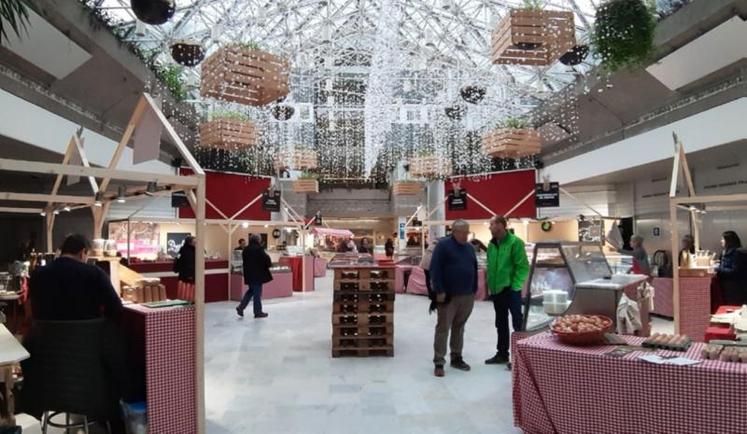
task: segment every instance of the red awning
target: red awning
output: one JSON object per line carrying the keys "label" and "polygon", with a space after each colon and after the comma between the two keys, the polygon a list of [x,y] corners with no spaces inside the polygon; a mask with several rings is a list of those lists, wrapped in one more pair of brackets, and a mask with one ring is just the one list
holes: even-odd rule
{"label": "red awning", "polygon": [[353,237],[354,234],[349,230],[343,229],[336,229],[320,227],[314,227],[312,231],[313,234],[318,235],[327,236],[344,237],[348,238]]}

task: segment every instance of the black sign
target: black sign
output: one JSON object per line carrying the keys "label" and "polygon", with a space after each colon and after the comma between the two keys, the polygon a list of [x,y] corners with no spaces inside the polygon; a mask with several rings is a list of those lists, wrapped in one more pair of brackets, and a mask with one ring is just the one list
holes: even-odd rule
{"label": "black sign", "polygon": [[314,224],[317,226],[323,226],[323,224],[322,215],[320,211],[317,211],[317,212],[314,219]]}
{"label": "black sign", "polygon": [[549,189],[547,190],[544,189],[544,184],[540,183],[536,184],[535,199],[536,207],[540,208],[547,207],[560,207],[559,192],[559,183],[555,182],[549,184]]}
{"label": "black sign", "polygon": [[447,202],[448,206],[448,210],[452,211],[465,210],[467,209],[467,195],[465,189],[459,189],[457,192],[453,190],[449,192]]}
{"label": "black sign", "polygon": [[176,192],[173,192],[171,198],[171,206],[174,208],[181,208],[189,206],[189,202],[186,195],[185,191],[180,191]]}
{"label": "black sign", "polygon": [[264,211],[275,212],[280,212],[281,195],[281,191],[264,191],[262,198],[262,207]]}

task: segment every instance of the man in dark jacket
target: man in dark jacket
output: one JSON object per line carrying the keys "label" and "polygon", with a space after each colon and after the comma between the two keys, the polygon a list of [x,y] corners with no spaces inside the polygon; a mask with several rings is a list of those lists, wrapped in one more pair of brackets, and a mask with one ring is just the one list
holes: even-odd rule
{"label": "man in dark jacket", "polygon": [[262,246],[260,236],[253,234],[250,238],[249,244],[242,252],[244,281],[248,288],[244,295],[240,304],[236,309],[237,314],[242,318],[244,310],[252,299],[254,299],[253,308],[255,318],[265,318],[269,314],[262,312],[261,294],[263,284],[272,281],[272,276],[270,269],[272,264],[271,259]]}
{"label": "man in dark jacket", "polygon": [[434,250],[430,264],[430,272],[432,287],[437,303],[438,318],[434,338],[434,376],[443,377],[447,342],[450,333],[451,367],[468,372],[470,367],[462,358],[464,332],[466,323],[472,311],[474,303],[474,296],[477,290],[477,260],[474,249],[467,241],[469,233],[469,225],[466,221],[459,219],[452,226],[452,235],[439,241]]}

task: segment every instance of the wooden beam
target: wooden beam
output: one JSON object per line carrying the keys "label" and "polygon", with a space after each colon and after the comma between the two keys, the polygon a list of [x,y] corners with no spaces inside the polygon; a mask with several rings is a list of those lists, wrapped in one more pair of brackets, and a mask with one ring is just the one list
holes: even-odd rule
{"label": "wooden beam", "polygon": [[50,210],[48,210],[46,216],[46,253],[50,253],[54,251],[53,242],[53,233],[55,218],[55,214]]}
{"label": "wooden beam", "polygon": [[144,93],[143,96],[144,99],[154,112],[161,122],[170,138],[172,139],[178,151],[196,175],[204,175],[205,173],[199,164],[188,149],[158,106],[148,93]]}
{"label": "wooden beam", "polygon": [[229,217],[220,210],[220,209],[207,199],[205,199],[206,205],[207,205],[214,209],[219,215],[225,219],[229,220]]}
{"label": "wooden beam", "polygon": [[230,217],[231,221],[237,217],[247,209],[257,202],[259,200],[262,198],[263,194],[260,194],[256,197],[250,202]]}
{"label": "wooden beam", "polygon": [[[65,154],[62,161],[62,165],[67,165],[72,157],[74,146],[74,142],[76,137],[77,136],[73,135],[67,145]],[[63,178],[63,174],[58,174],[53,185],[50,195],[56,195],[58,192]],[[53,205],[51,201],[47,203],[47,207],[51,207]]]}
{"label": "wooden beam", "polygon": [[[76,148],[81,160],[81,164],[85,167],[91,167],[84,148],[83,147],[83,139],[79,140],[77,136],[74,136],[73,138]],[[99,192],[99,187],[94,177],[92,176],[88,176],[89,183],[91,186],[94,195]]]}
{"label": "wooden beam", "polygon": [[[197,179],[192,176],[183,176],[129,171],[100,168],[66,165],[33,161],[17,160],[0,158],[0,171],[12,171],[28,173],[37,173],[57,175],[57,174],[77,176],[92,176],[98,178],[105,178],[131,181],[150,182],[156,182],[163,185],[181,185],[194,187],[197,183]],[[106,191],[103,184],[98,188],[102,191]]]}
{"label": "wooden beam", "polygon": [[[673,198],[677,196],[677,187],[679,179],[680,163],[682,153],[680,152],[682,145],[680,142],[675,142],[675,149],[673,166],[671,179],[669,197]],[[675,136],[675,140],[677,140],[676,135]]]}
{"label": "wooden beam", "polygon": [[[124,133],[117,146],[108,166],[108,170],[114,170],[117,166],[135,130],[141,119],[144,112],[147,107],[147,102],[141,95],[134,109]],[[105,175],[99,187],[101,191],[106,191],[111,180],[112,176]]]}
{"label": "wooden beam", "polygon": [[94,204],[94,197],[63,195],[38,194],[34,193],[22,193],[0,192],[0,200],[17,201],[40,202],[65,203],[78,204]]}
{"label": "wooden beam", "polygon": [[[507,218],[526,201],[535,194],[535,190],[532,190],[522,199],[517,203],[507,212],[503,215],[506,219]],[[535,212],[535,216],[536,218],[536,214]]]}
{"label": "wooden beam", "polygon": [[685,151],[684,146],[681,142],[679,151],[680,153],[680,162],[683,173],[686,181],[686,185],[688,189],[688,195],[693,197],[696,193]]}
{"label": "wooden beam", "polygon": [[[679,287],[680,283],[678,261],[679,255],[675,256],[675,252],[679,252],[679,232],[677,216],[677,203],[671,199],[670,206],[671,246],[673,270],[673,310],[675,331],[676,335],[680,333],[680,292]],[[710,300],[704,300],[703,303],[710,302]]]}
{"label": "wooden beam", "polygon": [[194,325],[196,338],[195,347],[195,368],[196,400],[195,405],[197,424],[197,434],[205,434],[206,430],[205,423],[205,394],[204,371],[205,338],[204,321],[205,297],[205,241],[206,236],[205,225],[205,204],[206,194],[204,174],[197,176],[198,184],[196,190],[195,224],[196,244],[195,283],[195,304],[196,320]]}
{"label": "wooden beam", "polygon": [[723,202],[747,202],[747,193],[740,193],[742,194],[723,195],[699,196],[697,195],[689,197],[675,197],[670,200],[677,204],[691,204]]}
{"label": "wooden beam", "polygon": [[12,207],[0,207],[0,213],[12,213],[35,214],[39,214],[45,210],[41,208],[32,208]]}

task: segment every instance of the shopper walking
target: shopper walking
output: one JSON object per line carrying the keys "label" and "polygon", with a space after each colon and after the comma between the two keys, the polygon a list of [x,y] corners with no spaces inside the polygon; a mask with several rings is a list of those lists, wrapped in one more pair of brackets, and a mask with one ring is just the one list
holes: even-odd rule
{"label": "shopper walking", "polygon": [[508,316],[510,312],[514,332],[521,331],[523,323],[521,300],[521,292],[527,278],[529,270],[529,265],[523,241],[507,229],[507,220],[501,216],[494,216],[490,221],[490,229],[492,238],[487,249],[487,276],[489,295],[495,311],[495,326],[497,330],[497,352],[495,356],[485,361],[486,364],[500,364],[509,362],[510,333],[508,323]]}
{"label": "shopper walking", "polygon": [[253,310],[255,318],[265,318],[269,315],[263,312],[261,299],[262,291],[262,285],[273,280],[270,270],[272,263],[271,259],[264,249],[261,243],[261,238],[257,235],[251,235],[249,244],[242,254],[244,281],[248,288],[243,297],[240,303],[236,308],[236,312],[240,317],[244,317],[244,310],[253,298]]}
{"label": "shopper walking", "polygon": [[462,358],[465,325],[472,311],[474,303],[474,295],[477,289],[477,259],[473,248],[467,241],[469,233],[469,224],[461,219],[454,222],[451,236],[439,241],[433,252],[429,269],[431,277],[432,289],[436,297],[438,315],[434,339],[434,374],[438,377],[445,376],[444,367],[448,340],[449,340],[451,367],[465,371],[472,369]]}
{"label": "shopper walking", "polygon": [[174,270],[178,275],[178,282],[177,295],[178,299],[194,302],[195,298],[195,246],[196,238],[192,236],[187,236],[180,250],[174,265]]}

